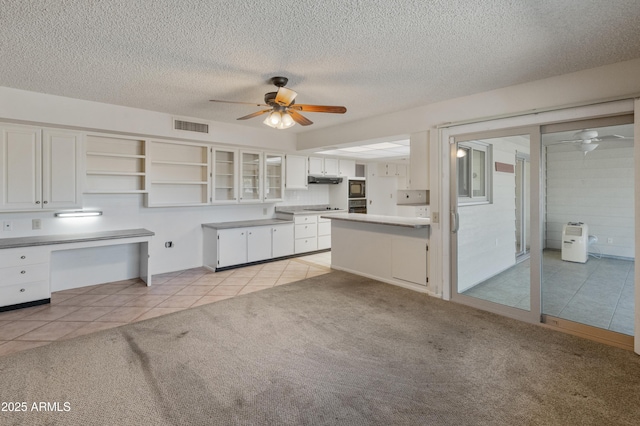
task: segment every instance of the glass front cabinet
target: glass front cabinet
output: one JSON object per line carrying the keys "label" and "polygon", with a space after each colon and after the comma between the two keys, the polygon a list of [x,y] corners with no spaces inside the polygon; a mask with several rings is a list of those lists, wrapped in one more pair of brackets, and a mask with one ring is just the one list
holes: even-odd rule
{"label": "glass front cabinet", "polygon": [[284,194],[284,155],[280,154],[264,153],[264,172],[265,170],[264,185],[264,193],[263,197],[265,202],[274,202],[283,200]]}
{"label": "glass front cabinet", "polygon": [[238,150],[213,149],[213,168],[212,172],[213,180],[211,202],[215,204],[234,203],[238,203],[238,186],[237,182],[238,170]]}
{"label": "glass front cabinet", "polygon": [[241,162],[240,163],[240,194],[239,201],[247,203],[254,202],[262,202],[262,178],[263,174],[262,159],[262,153],[249,151],[240,151]]}

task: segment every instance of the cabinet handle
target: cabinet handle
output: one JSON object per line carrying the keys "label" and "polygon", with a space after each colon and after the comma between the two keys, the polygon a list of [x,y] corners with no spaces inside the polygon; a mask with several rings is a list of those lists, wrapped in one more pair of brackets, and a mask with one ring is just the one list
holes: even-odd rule
{"label": "cabinet handle", "polygon": [[20,291],[20,292],[24,292],[27,290],[25,288],[21,288]]}
{"label": "cabinet handle", "polygon": [[43,204],[48,204],[48,201],[44,201]]}
{"label": "cabinet handle", "polygon": [[26,272],[27,271],[23,270],[22,269],[21,274],[25,274]]}
{"label": "cabinet handle", "polygon": [[23,255],[19,258],[23,259],[26,259],[26,256]]}
{"label": "cabinet handle", "polygon": [[40,201],[36,201],[36,204],[40,204]]}

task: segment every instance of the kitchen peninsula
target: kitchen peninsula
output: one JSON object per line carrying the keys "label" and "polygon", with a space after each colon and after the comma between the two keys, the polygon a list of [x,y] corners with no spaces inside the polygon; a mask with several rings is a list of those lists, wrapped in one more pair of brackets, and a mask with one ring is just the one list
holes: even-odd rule
{"label": "kitchen peninsula", "polygon": [[430,230],[430,219],[348,213],[336,213],[322,217],[331,218],[332,236],[332,268],[378,280],[421,292],[428,292],[428,250]]}

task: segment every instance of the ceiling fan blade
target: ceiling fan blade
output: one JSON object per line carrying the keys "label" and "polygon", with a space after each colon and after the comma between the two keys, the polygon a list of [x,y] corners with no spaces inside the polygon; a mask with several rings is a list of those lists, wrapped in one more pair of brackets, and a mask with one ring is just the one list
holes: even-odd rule
{"label": "ceiling fan blade", "polygon": [[247,105],[260,106],[268,106],[270,105],[258,103],[240,102],[235,101],[215,100],[210,100],[210,102],[226,103],[237,104]]}
{"label": "ceiling fan blade", "polygon": [[293,104],[290,108],[298,111],[311,112],[331,113],[335,113],[342,114],[346,112],[346,107],[342,106],[333,106],[313,105]]}
{"label": "ceiling fan blade", "polygon": [[631,139],[626,137],[618,135],[604,135],[596,138],[596,139],[601,140],[612,140],[627,139]]}
{"label": "ceiling fan blade", "polygon": [[294,111],[290,110],[289,113],[295,122],[303,126],[305,126],[313,124],[313,122],[300,114],[296,111]]}
{"label": "ceiling fan blade", "polygon": [[582,142],[582,140],[560,140],[562,141],[558,141],[551,143],[544,144],[546,145],[546,146],[563,144],[568,143],[573,143]]}
{"label": "ceiling fan blade", "polygon": [[294,91],[285,87],[279,87],[276,96],[274,100],[275,103],[282,106],[289,106],[294,100],[297,95],[298,94]]}
{"label": "ceiling fan blade", "polygon": [[244,120],[256,117],[261,115],[272,111],[272,109],[265,109],[267,110],[263,110],[244,116],[236,119],[239,120]]}

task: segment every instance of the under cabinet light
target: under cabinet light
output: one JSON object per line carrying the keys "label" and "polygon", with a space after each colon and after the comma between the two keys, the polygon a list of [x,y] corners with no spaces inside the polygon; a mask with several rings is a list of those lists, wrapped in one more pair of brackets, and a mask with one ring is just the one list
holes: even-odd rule
{"label": "under cabinet light", "polygon": [[69,217],[85,217],[98,216],[102,215],[102,211],[71,211],[69,212],[57,212],[53,215],[56,217],[60,217],[62,218]]}

